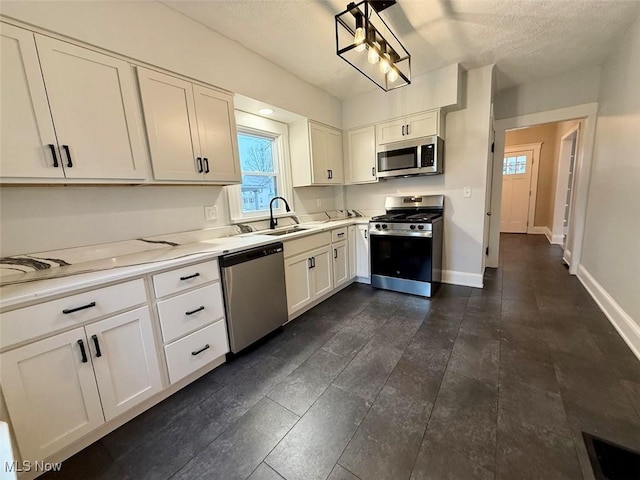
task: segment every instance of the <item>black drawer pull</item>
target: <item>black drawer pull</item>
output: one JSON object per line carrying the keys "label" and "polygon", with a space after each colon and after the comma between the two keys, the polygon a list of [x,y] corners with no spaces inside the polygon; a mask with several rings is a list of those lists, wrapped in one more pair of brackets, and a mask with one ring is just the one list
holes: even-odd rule
{"label": "black drawer pull", "polygon": [[96,357],[100,357],[102,356],[98,338],[95,334],[91,336],[92,340],[93,340],[96,352]]}
{"label": "black drawer pull", "polygon": [[67,167],[71,168],[73,165],[69,147],[68,145],[62,145],[63,149],[65,150],[68,162],[67,163]]}
{"label": "black drawer pull", "polygon": [[200,306],[200,307],[195,309],[191,311],[185,312],[185,315],[191,315],[201,311],[205,309],[205,307],[204,306]]}
{"label": "black drawer pull", "polygon": [[82,357],[81,358],[82,363],[87,363],[88,361],[84,344],[83,340],[78,340],[77,343],[79,345]]}
{"label": "black drawer pull", "polygon": [[339,237],[344,235],[344,232],[340,232],[342,233],[338,233],[337,236]]}
{"label": "black drawer pull", "polygon": [[180,280],[183,281],[198,277],[201,275],[197,272],[191,275],[180,277]]}
{"label": "black drawer pull", "polygon": [[88,304],[83,306],[70,309],[65,309],[61,312],[64,314],[69,314],[86,309],[91,308],[96,306],[96,302],[92,302]]}
{"label": "black drawer pull", "polygon": [[204,347],[199,350],[191,352],[191,355],[195,356],[201,353],[210,348],[210,345],[208,344],[207,343]]}
{"label": "black drawer pull", "polygon": [[48,144],[49,148],[50,148],[53,159],[53,167],[57,168],[59,165],[57,157],[55,145],[53,144]]}
{"label": "black drawer pull", "polygon": [[198,173],[203,173],[203,166],[202,159],[201,157],[197,157],[197,163]]}
{"label": "black drawer pull", "polygon": [[209,167],[209,163],[208,158],[204,157],[206,158],[203,159],[205,167],[204,173],[209,173],[210,171]]}

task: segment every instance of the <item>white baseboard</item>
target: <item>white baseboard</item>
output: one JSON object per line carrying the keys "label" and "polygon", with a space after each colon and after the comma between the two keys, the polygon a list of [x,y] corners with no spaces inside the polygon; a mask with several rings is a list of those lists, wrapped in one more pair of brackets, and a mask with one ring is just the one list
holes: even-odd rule
{"label": "white baseboard", "polygon": [[464,286],[468,286],[478,288],[483,288],[483,275],[464,272],[452,271],[446,270],[442,270],[442,283],[452,284]]}
{"label": "white baseboard", "polygon": [[528,229],[527,234],[545,234],[548,229],[547,227],[543,226],[533,226]]}
{"label": "white baseboard", "polygon": [[622,308],[581,264],[578,269],[578,278],[588,292],[636,356],[640,361],[640,327]]}

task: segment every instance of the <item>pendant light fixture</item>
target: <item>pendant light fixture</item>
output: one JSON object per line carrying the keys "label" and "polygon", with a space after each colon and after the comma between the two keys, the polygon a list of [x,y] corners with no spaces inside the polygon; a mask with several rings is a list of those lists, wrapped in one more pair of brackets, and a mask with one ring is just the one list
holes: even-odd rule
{"label": "pendant light fixture", "polygon": [[411,83],[411,56],[385,22],[379,15],[380,11],[396,3],[395,1],[376,1],[364,0],[357,4],[353,2],[348,4],[346,10],[335,16],[336,32],[336,49],[338,55],[385,91],[401,87]]}

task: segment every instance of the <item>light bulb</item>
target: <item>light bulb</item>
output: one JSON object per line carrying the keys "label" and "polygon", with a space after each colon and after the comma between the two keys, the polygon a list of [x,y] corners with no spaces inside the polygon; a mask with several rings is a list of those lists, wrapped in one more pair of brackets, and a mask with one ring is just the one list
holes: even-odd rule
{"label": "light bulb", "polygon": [[380,61],[380,70],[383,74],[387,74],[391,69],[390,61],[389,56],[388,54],[384,54]]}
{"label": "light bulb", "polygon": [[360,27],[355,30],[354,40],[354,44],[357,45],[355,49],[357,52],[361,52],[365,50],[366,46],[365,40],[366,36],[365,33],[364,28]]}
{"label": "light bulb", "polygon": [[388,74],[388,78],[389,82],[395,82],[399,77],[399,75],[396,69],[392,67]]}
{"label": "light bulb", "polygon": [[379,61],[379,56],[377,50],[378,47],[379,49],[379,45],[377,42],[373,42],[369,47],[368,57],[368,61],[370,64],[374,64]]}

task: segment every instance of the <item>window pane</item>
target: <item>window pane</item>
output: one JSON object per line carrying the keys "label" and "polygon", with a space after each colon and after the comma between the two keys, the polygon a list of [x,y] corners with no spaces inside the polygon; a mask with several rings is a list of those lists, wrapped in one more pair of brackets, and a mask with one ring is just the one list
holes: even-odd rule
{"label": "window pane", "polygon": [[513,165],[509,165],[507,168],[507,174],[515,174],[515,166]]}
{"label": "window pane", "polygon": [[526,164],[518,164],[516,168],[516,173],[521,174],[527,173],[526,172]]}
{"label": "window pane", "polygon": [[274,167],[273,150],[273,139],[244,134],[238,134],[238,145],[242,171],[275,173]]}
{"label": "window pane", "polygon": [[[272,176],[242,175],[242,184],[241,188],[242,202],[242,209],[243,213],[268,210],[271,198],[278,195],[276,177]],[[278,208],[278,204],[274,202],[274,208]]]}

